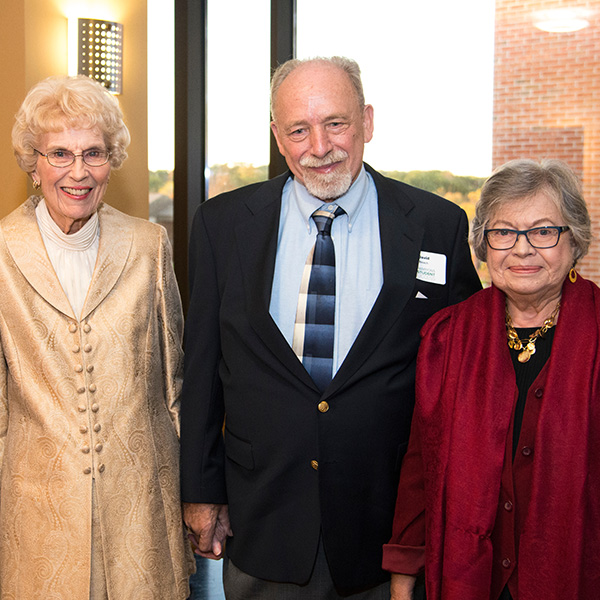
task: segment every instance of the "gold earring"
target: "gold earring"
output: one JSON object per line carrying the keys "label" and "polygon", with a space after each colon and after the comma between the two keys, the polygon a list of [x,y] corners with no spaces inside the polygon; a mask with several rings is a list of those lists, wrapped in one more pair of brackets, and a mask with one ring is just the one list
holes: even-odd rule
{"label": "gold earring", "polygon": [[568,275],[571,283],[575,283],[577,279],[577,273],[575,269],[573,268],[571,268]]}
{"label": "gold earring", "polygon": [[33,187],[36,191],[37,190],[41,189],[41,182],[34,179],[33,182]]}

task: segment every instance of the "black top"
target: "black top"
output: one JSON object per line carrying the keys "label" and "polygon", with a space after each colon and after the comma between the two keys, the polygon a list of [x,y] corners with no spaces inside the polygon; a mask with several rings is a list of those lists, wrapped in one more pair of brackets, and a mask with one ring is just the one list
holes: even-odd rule
{"label": "black top", "polygon": [[[515,372],[518,391],[518,397],[515,410],[513,441],[513,461],[518,445],[519,437],[522,425],[525,406],[528,390],[537,377],[550,356],[555,328],[553,327],[542,336],[538,337],[535,344],[536,352],[530,357],[529,361],[522,363],[518,361],[518,356],[521,352],[510,349],[510,353]],[[519,328],[515,330],[521,340],[526,340],[535,332],[537,328]]]}
{"label": "black top", "polygon": [[[554,326],[542,336],[538,337],[535,344],[536,351],[526,363],[518,362],[518,356],[521,351],[509,349],[515,372],[518,391],[518,397],[515,409],[513,437],[512,444],[512,456],[514,460],[518,445],[528,391],[550,356],[555,329]],[[515,328],[519,339],[526,340],[535,332],[537,328]],[[513,600],[507,586],[505,586],[498,600]]]}

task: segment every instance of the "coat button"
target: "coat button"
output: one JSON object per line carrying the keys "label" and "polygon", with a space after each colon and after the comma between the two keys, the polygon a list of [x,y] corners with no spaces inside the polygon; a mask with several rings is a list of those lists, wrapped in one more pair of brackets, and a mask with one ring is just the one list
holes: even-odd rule
{"label": "coat button", "polygon": [[98,423],[94,425],[94,430],[96,433],[100,431],[101,429],[101,425]]}
{"label": "coat button", "polygon": [[84,348],[84,352],[88,353],[91,352],[92,348],[91,344],[85,344]]}
{"label": "coat button", "polygon": [[513,503],[510,501],[508,501],[504,503],[504,509],[509,512],[512,511],[513,507]]}
{"label": "coat button", "polygon": [[90,373],[94,370],[94,366],[92,365],[88,365],[86,368],[87,372]]}
{"label": "coat button", "polygon": [[77,388],[77,393],[79,394],[83,394],[85,391],[85,387],[82,386]]}
{"label": "coat button", "polygon": [[86,467],[83,471],[84,474],[89,474],[91,473],[91,469],[90,467]]}
{"label": "coat button", "polygon": [[78,411],[82,413],[85,412],[86,412],[86,406],[84,405],[79,405],[78,407]]}
{"label": "coat button", "polygon": [[97,413],[99,409],[99,405],[97,403],[93,403],[91,407],[92,412]]}
{"label": "coat button", "polygon": [[510,568],[511,564],[511,560],[508,558],[506,558],[502,560],[502,566],[507,569]]}
{"label": "coat button", "polygon": [[86,445],[81,448],[81,452],[85,454],[88,454],[90,451],[90,447]]}
{"label": "coat button", "polygon": [[543,393],[544,393],[542,388],[537,388],[534,393],[535,397],[539,399],[543,397]]}
{"label": "coat button", "polygon": [[531,448],[527,446],[522,448],[522,454],[527,457],[531,455],[532,454],[532,450]]}
{"label": "coat button", "polygon": [[83,371],[83,366],[81,364],[77,364],[76,366],[75,364],[74,370],[78,373],[82,373]]}
{"label": "coat button", "polygon": [[329,404],[325,401],[321,401],[318,405],[318,410],[322,413],[324,413],[328,411],[329,409]]}
{"label": "coat button", "polygon": [[70,323],[69,326],[69,331],[70,333],[74,333],[77,332],[77,325],[74,323]]}
{"label": "coat button", "polygon": [[98,471],[101,473],[103,473],[105,469],[105,465],[104,464],[100,464],[98,467]]}
{"label": "coat button", "polygon": [[314,460],[311,461],[311,466],[314,470],[318,470],[318,461]]}
{"label": "coat button", "polygon": [[104,446],[100,443],[98,443],[97,445],[96,443],[95,450],[98,454],[99,453],[102,451],[103,447]]}
{"label": "coat button", "polygon": [[97,385],[92,383],[88,388],[91,393],[94,393],[97,389]]}
{"label": "coat button", "polygon": [[80,347],[79,345],[76,345],[72,346],[72,352],[75,353],[79,353],[80,351]]}
{"label": "coat button", "polygon": [[84,425],[83,425],[79,427],[80,433],[84,434],[88,432],[88,427]]}
{"label": "coat button", "polygon": [[83,326],[83,330],[85,333],[89,333],[91,330],[91,326],[87,323]]}

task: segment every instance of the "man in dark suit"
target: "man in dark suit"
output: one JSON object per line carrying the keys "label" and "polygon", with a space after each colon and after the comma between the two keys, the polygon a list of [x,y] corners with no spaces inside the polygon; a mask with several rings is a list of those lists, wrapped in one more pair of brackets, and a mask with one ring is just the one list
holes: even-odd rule
{"label": "man in dark suit", "polygon": [[[384,177],[363,163],[363,150],[373,133],[373,107],[365,105],[358,66],[352,60],[337,58],[285,62],[272,78],[272,130],[291,171],[272,180],[226,193],[202,205],[195,216],[190,247],[191,300],[186,327],[186,366],[181,411],[182,492],[185,520],[204,556],[220,558],[226,536],[225,592],[228,600],[335,598],[369,599],[390,598],[387,576],[381,569],[382,545],[389,540],[401,460],[407,444],[414,401],[414,375],[420,328],[428,317],[444,306],[461,301],[480,288],[467,243],[467,217],[461,209],[437,196]],[[311,247],[332,241],[334,290],[325,303],[335,308],[327,324],[312,325],[305,293],[312,294],[312,271],[322,268]],[[315,243],[318,220],[312,211],[329,214],[329,240]],[[316,343],[330,349],[313,359],[309,348]]]}

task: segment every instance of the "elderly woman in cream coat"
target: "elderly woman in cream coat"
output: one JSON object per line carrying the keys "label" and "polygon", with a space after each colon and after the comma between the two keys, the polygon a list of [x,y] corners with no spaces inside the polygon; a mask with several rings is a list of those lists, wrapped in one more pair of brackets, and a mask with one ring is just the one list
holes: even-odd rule
{"label": "elderly woman in cream coat", "polygon": [[13,147],[19,164],[31,177],[39,196],[33,196],[0,222],[0,539],[0,599],[101,600],[184,600],[189,593],[187,581],[193,562],[182,524],[178,474],[178,401],[182,362],[182,310],[172,268],[170,247],[163,227],[124,214],[102,203],[112,168],[118,168],[125,158],[129,135],[116,100],[96,82],[84,77],[47,79],[32,88],[18,113],[13,131]]}

